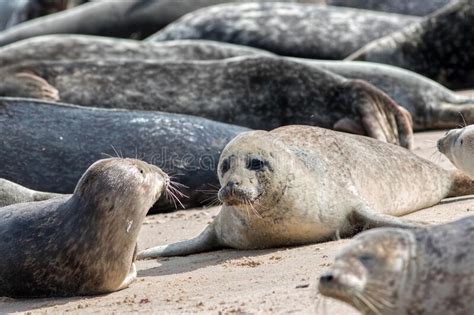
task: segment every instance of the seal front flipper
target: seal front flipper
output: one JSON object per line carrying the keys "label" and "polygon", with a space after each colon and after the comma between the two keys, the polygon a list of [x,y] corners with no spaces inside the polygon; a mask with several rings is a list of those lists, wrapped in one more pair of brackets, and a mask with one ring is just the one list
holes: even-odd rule
{"label": "seal front flipper", "polygon": [[192,239],[171,244],[153,247],[143,251],[138,254],[137,259],[140,260],[161,257],[178,256],[182,256],[204,252],[224,247],[219,243],[213,222],[211,223],[197,236]]}
{"label": "seal front flipper", "polygon": [[[397,104],[386,94],[364,80],[355,80],[349,80],[344,83],[343,90],[340,95],[345,98],[344,103],[351,107],[353,112],[357,116],[352,119],[344,118],[335,123],[333,129],[359,134],[363,129],[365,134],[369,136],[385,142],[397,144],[410,149],[414,146],[412,121],[410,113],[406,110]],[[359,125],[355,121],[360,121]],[[361,126],[356,129],[357,125]]]}
{"label": "seal front flipper", "polygon": [[132,283],[136,280],[137,276],[137,271],[135,263],[132,263],[131,267],[129,272],[122,283],[117,290],[121,290],[126,288]]}
{"label": "seal front flipper", "polygon": [[0,82],[0,96],[20,97],[40,99],[50,101],[59,101],[59,91],[42,78],[34,74],[27,72],[21,72],[13,74],[8,74],[4,75]]}

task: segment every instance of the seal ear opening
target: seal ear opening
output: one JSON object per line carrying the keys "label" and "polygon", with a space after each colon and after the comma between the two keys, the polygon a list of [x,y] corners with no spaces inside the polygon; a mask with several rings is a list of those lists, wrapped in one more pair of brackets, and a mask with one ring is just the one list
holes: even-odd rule
{"label": "seal ear opening", "polygon": [[5,74],[4,78],[0,82],[0,96],[15,97],[21,97],[39,99],[47,101],[59,101],[59,91],[51,85],[44,79],[30,72],[19,72],[14,74]]}
{"label": "seal ear opening", "polygon": [[346,90],[340,95],[347,95],[346,104],[352,108],[352,112],[359,116],[354,119],[344,118],[335,123],[333,127],[336,130],[349,132],[359,134],[364,134],[384,142],[400,145],[409,149],[412,149],[414,145],[412,121],[410,113],[399,105],[383,92],[367,82],[362,80],[349,80],[344,83],[343,89]]}

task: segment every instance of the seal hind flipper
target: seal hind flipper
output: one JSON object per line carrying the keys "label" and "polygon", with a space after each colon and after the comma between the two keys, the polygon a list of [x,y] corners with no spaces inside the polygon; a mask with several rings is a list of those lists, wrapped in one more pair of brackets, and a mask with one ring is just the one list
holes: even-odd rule
{"label": "seal hind flipper", "polygon": [[218,241],[215,229],[214,224],[210,224],[197,236],[192,239],[170,244],[150,248],[138,253],[137,258],[139,260],[161,257],[178,256],[184,256],[204,252],[224,247]]}
{"label": "seal hind flipper", "polygon": [[[346,81],[344,88],[349,90],[347,94],[348,96],[347,104],[354,104],[356,112],[360,120],[360,124],[366,135],[388,143],[398,144],[410,149],[414,146],[412,121],[410,113],[408,111],[397,104],[387,95],[383,92],[367,82],[362,80],[355,79]],[[342,131],[348,131],[352,133],[360,133],[360,128],[355,128],[353,123],[348,124],[346,119],[344,124],[341,119],[334,125],[334,129]]]}
{"label": "seal hind flipper", "polygon": [[50,101],[59,101],[59,93],[57,89],[51,85],[44,79],[32,73],[26,72],[19,72],[12,75],[5,75],[3,79],[0,82],[0,96],[22,97],[40,99]]}

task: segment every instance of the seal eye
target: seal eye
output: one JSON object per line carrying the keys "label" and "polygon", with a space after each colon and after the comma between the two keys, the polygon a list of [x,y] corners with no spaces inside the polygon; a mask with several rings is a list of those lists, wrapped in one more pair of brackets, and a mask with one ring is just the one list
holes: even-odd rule
{"label": "seal eye", "polygon": [[258,171],[263,169],[265,166],[265,162],[262,160],[258,158],[253,158],[249,160],[247,167],[250,170]]}
{"label": "seal eye", "polygon": [[143,174],[144,174],[144,173],[143,169],[139,169],[140,173]]}
{"label": "seal eye", "polygon": [[226,173],[229,169],[230,167],[230,163],[228,159],[224,159],[226,160],[223,160],[221,168],[222,173]]}
{"label": "seal eye", "polygon": [[460,142],[461,145],[463,145],[463,139],[461,139]]}
{"label": "seal eye", "polygon": [[366,253],[359,255],[358,259],[365,267],[369,267],[369,268],[374,264],[375,258],[373,255]]}

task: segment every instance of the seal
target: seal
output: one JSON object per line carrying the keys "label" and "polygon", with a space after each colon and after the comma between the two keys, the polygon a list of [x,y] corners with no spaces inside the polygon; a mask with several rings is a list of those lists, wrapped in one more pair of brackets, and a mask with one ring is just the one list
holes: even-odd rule
{"label": "seal", "polygon": [[[17,74],[32,73],[58,90],[62,101],[78,105],[161,111],[200,116],[214,120],[253,128],[270,129],[289,124],[300,124],[313,125],[371,136],[380,140],[408,147],[413,145],[411,119],[408,112],[381,91],[364,81],[349,80],[324,70],[276,57],[262,56],[245,56],[222,60],[198,61],[103,60],[48,62],[36,62],[3,68],[0,72],[0,77],[10,81],[7,86],[0,81],[0,96],[37,97],[23,92],[25,84]],[[12,82],[15,78],[18,89],[14,90]]]}
{"label": "seal", "polygon": [[474,228],[474,217],[470,216],[452,223],[445,224],[426,229],[414,230],[383,228],[365,232],[355,237],[346,248],[339,253],[330,269],[319,278],[319,290],[321,294],[348,303],[364,314],[431,314],[435,315],[448,314],[470,314],[474,308],[473,294],[474,270],[474,241],[470,236]]}
{"label": "seal", "polygon": [[44,192],[35,191],[22,186],[7,180],[0,178],[0,207],[8,206],[8,205],[27,202],[40,201],[46,200],[62,196],[61,194],[50,193]]}
{"label": "seal", "polygon": [[125,39],[110,38],[84,35],[61,35],[46,35],[20,41],[0,48],[0,67],[8,66],[21,63],[40,61],[49,61],[117,59],[137,59],[142,60],[146,59],[161,60],[202,60],[223,59],[237,56],[252,55],[273,55],[262,50],[249,47],[225,43],[203,40],[180,40],[156,43]]}
{"label": "seal", "polygon": [[[0,34],[0,47],[24,39],[42,35],[55,34],[75,34],[96,35],[109,37],[136,38],[143,38],[152,34],[183,15],[201,8],[217,4],[229,2],[246,2],[250,0],[202,0],[197,1],[155,0],[131,0],[127,1],[94,1],[60,12],[32,20],[13,27]],[[251,0],[255,2],[264,1],[296,1],[294,0]],[[323,0],[298,0],[305,2],[320,2]]]}
{"label": "seal", "polygon": [[224,4],[202,9],[188,14],[159,31],[147,40],[156,41],[183,39],[206,39],[250,46],[266,50],[281,55],[318,59],[342,59],[371,41],[396,31],[419,20],[415,17],[347,8],[293,3],[246,3],[242,4]]}
{"label": "seal", "polygon": [[176,187],[183,195],[175,192],[181,203],[163,198],[149,211],[152,213],[169,211],[181,206],[185,208],[204,206],[210,198],[208,191],[219,184],[216,172],[219,156],[226,144],[239,133],[249,129],[195,117],[164,113],[121,110],[109,110],[43,102],[25,99],[2,99],[0,101],[0,133],[2,137],[0,144],[0,177],[36,190],[59,193],[72,193],[79,178],[91,163],[107,156],[139,157],[146,161],[159,167],[172,176],[174,182],[179,182]]}
{"label": "seal", "polygon": [[408,69],[428,77],[452,89],[460,89],[474,87],[474,59],[471,54],[474,49],[474,41],[471,36],[471,31],[474,27],[474,4],[470,1],[460,0],[452,3],[433,15],[398,32],[376,40],[368,44],[348,57],[347,60],[358,60],[389,64]]}
{"label": "seal", "polygon": [[79,181],[72,196],[61,197],[45,201],[19,204],[0,208],[0,252],[2,256],[0,264],[0,296],[27,297],[92,295],[108,293],[123,289],[129,286],[136,278],[136,269],[134,263],[136,244],[139,232],[148,210],[168,188],[169,176],[157,167],[135,159],[112,158],[98,161],[89,167]]}
{"label": "seal", "polygon": [[424,16],[428,15],[452,2],[454,0],[427,0],[423,1],[403,0],[326,0],[326,4],[337,6],[352,7],[362,9],[379,11],[395,13],[409,15]]}
{"label": "seal", "polygon": [[365,228],[387,226],[408,228],[420,225],[397,217],[436,204],[443,198],[474,193],[473,181],[460,172],[449,172],[403,148],[364,137],[308,126],[287,126],[270,131],[254,131],[243,133],[231,141],[221,154],[218,171],[221,186],[218,196],[223,205],[217,217],[194,239],[148,249],[139,254],[139,259],[166,256],[187,255],[227,247],[238,249],[261,249],[275,247],[299,245],[326,241],[336,236],[350,236]]}
{"label": "seal", "polygon": [[346,61],[328,61],[291,58],[291,60],[318,67],[351,79],[360,79],[369,82],[390,96],[395,102],[409,111],[413,120],[413,129],[417,131],[435,129],[455,128],[464,123],[474,123],[474,98],[455,93],[436,82],[414,72],[393,66],[368,62]]}
{"label": "seal", "polygon": [[473,159],[474,149],[474,125],[470,125],[463,128],[458,128],[447,131],[445,135],[437,141],[437,149],[443,154],[458,168],[473,178],[474,178],[474,163]]}

